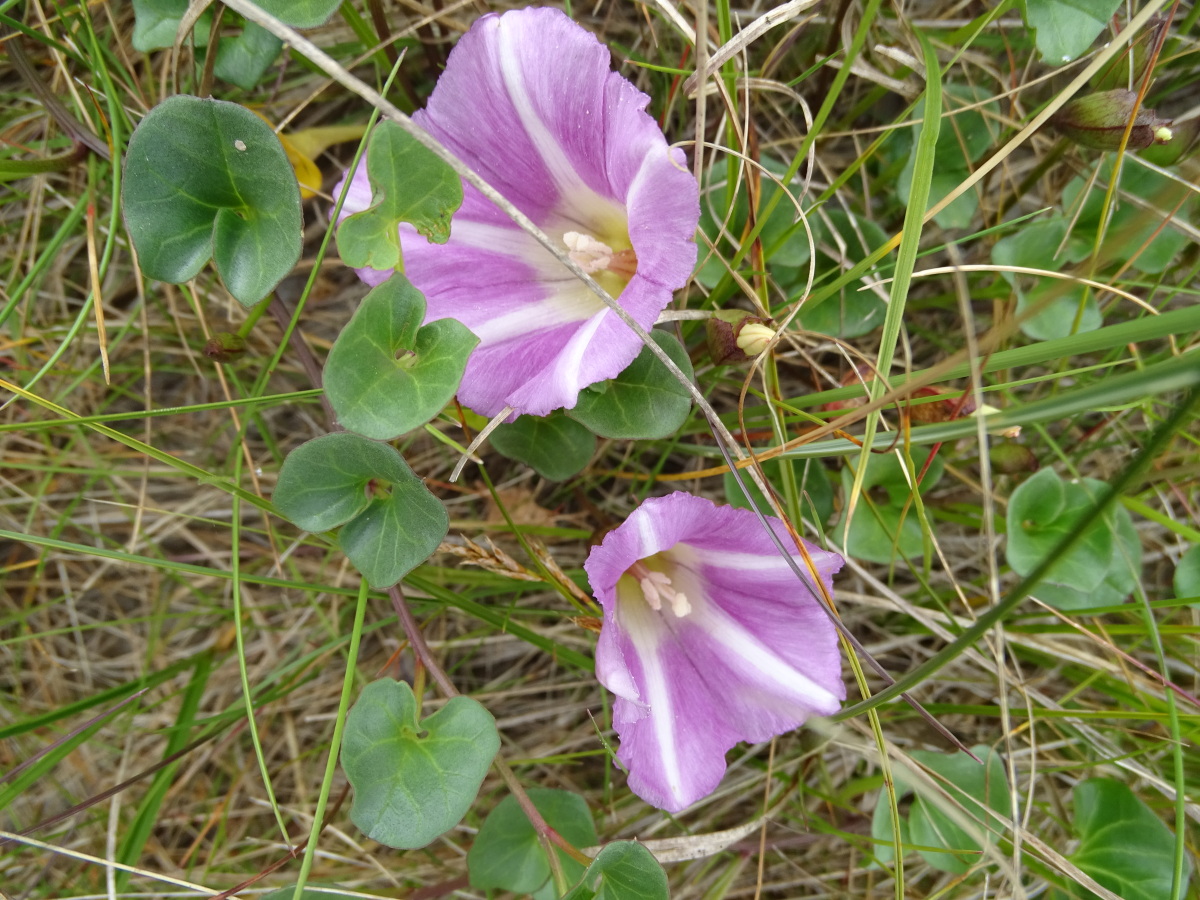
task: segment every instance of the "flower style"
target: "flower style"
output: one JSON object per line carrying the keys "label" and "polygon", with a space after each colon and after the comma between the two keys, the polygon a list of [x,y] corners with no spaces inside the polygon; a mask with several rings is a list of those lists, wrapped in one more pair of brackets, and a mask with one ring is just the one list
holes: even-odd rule
{"label": "flower style", "polygon": [[[632,791],[654,806],[676,813],[714,790],[725,772],[725,753],[739,741],[760,742],[800,726],[809,716],[833,714],[845,697],[836,631],[812,586],[800,582],[753,513],[680,492],[645,502],[593,549],[584,567],[605,613],[596,655],[597,678],[617,696],[612,717],[620,740],[618,759],[627,770]],[[838,554],[804,543],[826,589],[844,561]],[[781,520],[767,518],[785,546],[795,546]],[[793,552],[802,571],[809,571],[800,553]]]}
{"label": "flower style", "polygon": [[[644,110],[650,99],[609,67],[609,52],[596,38],[557,9],[526,9],[484,16],[459,40],[425,108],[413,119],[552,237],[647,330],[689,276],[697,257],[693,235],[699,218],[698,186],[681,151],[669,148],[659,127]],[[458,318],[481,339],[467,366],[458,394],[464,404],[489,417],[510,406],[520,413],[544,415],[557,408],[574,406],[583,387],[615,376],[632,361],[643,345],[632,331],[551,254],[467,183],[447,244],[429,244],[407,225],[400,227],[405,274],[427,298],[427,319]],[[371,189],[364,166],[358,167],[342,212],[347,215],[371,206]],[[392,273],[366,269],[358,273],[370,285],[381,283]]]}

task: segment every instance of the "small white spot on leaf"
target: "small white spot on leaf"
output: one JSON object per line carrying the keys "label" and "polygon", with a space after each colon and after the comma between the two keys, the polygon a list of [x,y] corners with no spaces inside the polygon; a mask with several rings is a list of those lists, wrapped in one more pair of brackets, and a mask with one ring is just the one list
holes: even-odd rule
{"label": "small white spot on leaf", "polygon": [[234,146],[237,151],[243,152],[247,149],[247,145],[241,140],[239,139],[234,141]]}

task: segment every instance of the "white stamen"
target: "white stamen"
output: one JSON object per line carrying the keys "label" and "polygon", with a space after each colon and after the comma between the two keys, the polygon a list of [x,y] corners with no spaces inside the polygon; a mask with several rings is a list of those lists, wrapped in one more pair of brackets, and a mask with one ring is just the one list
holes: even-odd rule
{"label": "white stamen", "polygon": [[568,230],[563,236],[563,242],[569,251],[568,256],[589,274],[601,271],[609,267],[613,259],[614,251],[606,244],[588,235]]}
{"label": "white stamen", "polygon": [[662,572],[647,570],[647,574],[640,579],[639,583],[647,603],[653,610],[658,611],[662,610],[664,600],[669,604],[671,611],[677,618],[681,618],[691,613],[691,606],[685,594],[674,590],[670,577]]}
{"label": "white stamen", "polygon": [[641,579],[640,583],[644,596],[649,606],[656,611],[660,611],[662,606],[661,602],[662,598],[656,586],[650,577]]}

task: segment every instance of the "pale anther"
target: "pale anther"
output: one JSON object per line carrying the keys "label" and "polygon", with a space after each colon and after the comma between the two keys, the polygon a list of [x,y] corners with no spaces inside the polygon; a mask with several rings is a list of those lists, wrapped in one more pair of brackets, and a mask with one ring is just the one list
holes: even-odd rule
{"label": "pale anther", "polygon": [[648,576],[639,582],[648,605],[655,611],[661,611],[661,596],[653,581]]}
{"label": "pale anther", "polygon": [[583,269],[586,273],[591,274],[608,268],[613,259],[614,252],[608,245],[586,234],[572,231],[568,231],[563,236],[563,242],[569,251],[568,256]]}
{"label": "pale anther", "polygon": [[683,617],[691,613],[691,606],[685,594],[674,590],[670,577],[663,572],[650,570],[639,561],[631,567],[630,574],[637,578],[647,604],[655,611],[662,611],[664,599],[676,617]]}

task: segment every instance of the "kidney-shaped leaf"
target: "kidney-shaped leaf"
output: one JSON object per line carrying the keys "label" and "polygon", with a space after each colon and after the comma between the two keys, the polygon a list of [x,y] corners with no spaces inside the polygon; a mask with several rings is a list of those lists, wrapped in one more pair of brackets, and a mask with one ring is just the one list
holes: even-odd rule
{"label": "kidney-shaped leaf", "polygon": [[[580,393],[578,404],[567,414],[601,437],[617,439],[658,439],[673,433],[686,421],[691,405],[690,393],[645,346],[632,363],[614,379],[593,386]],[[651,331],[651,337],[689,378],[694,374],[686,349],[667,332]]]}
{"label": "kidney-shaped leaf", "polygon": [[963,874],[982,859],[981,850],[991,839],[991,832],[997,828],[997,821],[988,814],[988,809],[1008,815],[1009,801],[1004,765],[1001,757],[986,745],[976,745],[971,751],[984,761],[982,765],[964,753],[945,754],[927,751],[913,751],[912,757],[941,777],[943,789],[949,797],[925,793],[917,797],[909,815],[909,837],[912,843],[928,848],[934,847],[945,848],[945,852],[923,849],[918,852],[934,868],[953,874]]}
{"label": "kidney-shaped leaf", "polygon": [[[1025,482],[1012,493],[1007,514],[1007,560],[1019,575],[1028,575],[1049,555],[1066,535],[1076,531],[1101,495],[1094,487],[1076,482],[1063,482],[1052,469],[1043,469]],[[1114,536],[1110,519],[1091,522],[1083,537],[1056,560],[1046,576],[1046,583],[1064,585],[1077,591],[1087,592],[1097,588],[1104,580],[1113,558]]]}
{"label": "kidney-shaped leaf", "polygon": [[520,416],[514,422],[501,425],[492,433],[491,445],[504,456],[529,465],[544,477],[553,480],[564,480],[581,471],[590,460],[596,446],[596,438],[587,428],[557,410],[546,417]]}
{"label": "kidney-shaped leaf", "polygon": [[350,816],[355,825],[371,838],[392,848],[411,849],[425,846],[458,823],[473,802],[500,743],[494,719],[478,701],[462,696],[451,698],[441,710],[418,722],[418,703],[407,683],[384,679],[368,684],[347,717],[341,763],[355,792]]}
{"label": "kidney-shaped leaf", "polygon": [[429,556],[447,533],[449,520],[444,506],[432,495],[393,447],[345,431],[315,438],[292,451],[281,469],[273,499],[279,512],[299,527],[309,531],[323,531],[345,523],[339,539],[343,551],[374,588],[389,587]]}
{"label": "kidney-shaped leaf", "polygon": [[[526,894],[536,892],[550,878],[550,865],[531,823],[513,796],[508,796],[490,813],[480,829],[467,859],[471,885],[479,890],[497,889]],[[575,847],[587,847],[597,843],[596,831],[586,801],[579,795],[563,790],[531,788],[527,795],[550,827]],[[582,875],[583,867],[560,850],[556,850],[567,877],[573,882]]]}
{"label": "kidney-shaped leaf", "polygon": [[407,478],[393,482],[359,514],[344,525],[339,537],[340,546],[350,560],[374,588],[381,589],[394,584],[433,553],[448,532],[449,520],[445,507],[411,471]]}
{"label": "kidney-shaped leaf", "polygon": [[391,446],[342,432],[323,436],[300,445],[289,454],[281,468],[273,497],[276,507],[283,516],[305,531],[321,532],[345,523],[365,509],[372,500],[367,486],[374,480],[390,483],[402,482],[415,477],[399,453]]}
{"label": "kidney-shaped leaf", "polygon": [[[1171,830],[1124,784],[1113,779],[1093,778],[1080,783],[1074,788],[1075,826],[1082,843],[1070,860],[1105,887],[1127,900],[1165,900],[1170,899],[1175,840]],[[1186,872],[1177,897],[1186,895],[1189,878]]]}
{"label": "kidney-shaped leaf", "polygon": [[368,294],[335,342],[327,359],[324,375],[325,392],[343,427],[380,440],[392,439],[429,421],[449,402],[459,385],[468,357],[479,339],[455,319],[440,319],[422,327],[426,306],[423,295],[402,275],[396,274]]}
{"label": "kidney-shaped leaf", "polygon": [[1028,0],[1023,4],[1027,25],[1035,30],[1037,47],[1046,63],[1056,66],[1070,62],[1088,49],[1120,6],[1120,0]]}
{"label": "kidney-shaped leaf", "polygon": [[259,7],[287,24],[301,28],[315,27],[324,24],[340,4],[342,0],[254,0]]}
{"label": "kidney-shaped leaf", "polygon": [[278,57],[283,45],[275,35],[252,22],[247,22],[240,35],[223,37],[219,44],[214,70],[217,76],[248,91],[255,87],[273,61]]}
{"label": "kidney-shaped leaf", "polygon": [[161,102],[142,120],[129,141],[122,192],[125,221],[145,274],[162,281],[178,284],[195,276],[211,255],[229,292],[246,306],[257,304],[288,274],[300,256],[302,226],[300,197],[296,177],[277,137],[266,123],[244,107],[229,102],[178,95]]}
{"label": "kidney-shaped leaf", "polygon": [[669,894],[667,876],[661,866],[646,847],[636,842],[614,842],[604,847],[586,871],[580,883],[564,896],[562,900],[668,900]]}
{"label": "kidney-shaped leaf", "polygon": [[371,136],[367,152],[367,167],[374,203],[370,208],[345,218],[337,229],[338,248],[343,261],[354,268],[367,267],[384,271],[402,267],[398,225],[406,221],[431,242],[444,243],[449,239],[451,215],[462,205],[463,195],[460,178],[445,162],[419,143],[398,124],[387,120],[380,122]]}
{"label": "kidney-shaped leaf", "polygon": [[[132,4],[135,18],[131,41],[136,51],[144,52],[171,47],[174,43],[180,23],[189,6],[189,0],[133,0]],[[191,32],[191,40],[198,49],[207,46],[212,22],[212,11],[208,8],[198,19]]]}

